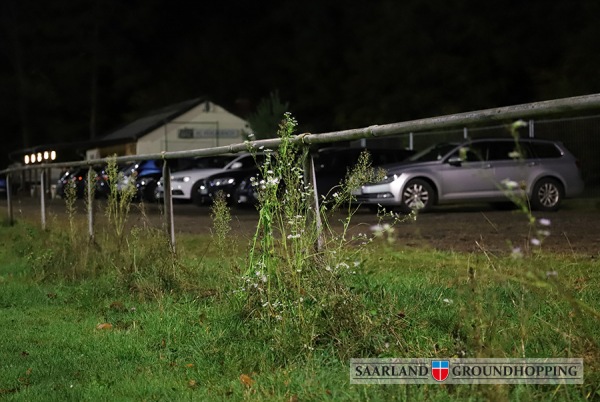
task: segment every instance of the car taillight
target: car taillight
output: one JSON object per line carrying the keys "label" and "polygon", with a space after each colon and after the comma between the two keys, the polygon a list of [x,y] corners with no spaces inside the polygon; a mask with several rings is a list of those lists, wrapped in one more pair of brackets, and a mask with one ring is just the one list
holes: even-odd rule
{"label": "car taillight", "polygon": [[78,176],[77,179],[78,181],[82,181],[83,179],[83,177],[82,176]]}

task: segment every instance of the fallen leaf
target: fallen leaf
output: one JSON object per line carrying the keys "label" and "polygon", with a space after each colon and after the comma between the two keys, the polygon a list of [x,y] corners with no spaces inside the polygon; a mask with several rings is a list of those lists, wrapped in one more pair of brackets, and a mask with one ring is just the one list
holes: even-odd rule
{"label": "fallen leaf", "polygon": [[26,375],[29,376],[30,376],[32,372],[32,368],[28,368],[26,371]]}
{"label": "fallen leaf", "polygon": [[197,387],[197,383],[195,379],[194,381],[193,379],[188,381],[188,387],[192,388],[196,388]]}
{"label": "fallen leaf", "polygon": [[241,374],[240,376],[240,380],[245,386],[250,387],[253,385],[254,381],[251,377],[245,374]]}
{"label": "fallen leaf", "polygon": [[112,329],[113,327],[113,325],[109,323],[100,323],[102,324],[98,324],[96,327],[97,330],[105,330]]}
{"label": "fallen leaf", "polygon": [[187,369],[188,368],[190,368],[194,367],[194,364],[190,363],[188,364],[186,364]]}

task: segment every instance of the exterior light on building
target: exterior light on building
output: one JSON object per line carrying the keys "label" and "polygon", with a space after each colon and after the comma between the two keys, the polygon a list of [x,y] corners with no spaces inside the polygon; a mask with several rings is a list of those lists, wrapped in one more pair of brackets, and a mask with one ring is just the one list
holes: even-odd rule
{"label": "exterior light on building", "polygon": [[30,159],[29,155],[25,155],[24,158],[24,162],[27,166],[28,163],[29,165]]}
{"label": "exterior light on building", "polygon": [[42,154],[43,153],[39,152],[37,154],[37,160],[38,162],[42,162]]}
{"label": "exterior light on building", "polygon": [[31,158],[31,163],[35,163],[36,161],[36,156],[35,154],[31,154],[30,160]]}
{"label": "exterior light on building", "polygon": [[53,162],[56,158],[56,151],[51,151],[50,154],[50,158]]}
{"label": "exterior light on building", "polygon": [[49,158],[49,153],[48,151],[44,151],[43,156],[44,160],[48,160]]}

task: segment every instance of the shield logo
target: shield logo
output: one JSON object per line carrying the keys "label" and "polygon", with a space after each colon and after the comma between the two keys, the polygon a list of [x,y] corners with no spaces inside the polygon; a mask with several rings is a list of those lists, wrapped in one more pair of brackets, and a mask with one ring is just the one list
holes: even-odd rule
{"label": "shield logo", "polygon": [[436,381],[442,381],[446,380],[449,374],[449,360],[442,361],[438,361],[434,360],[431,362],[432,376]]}

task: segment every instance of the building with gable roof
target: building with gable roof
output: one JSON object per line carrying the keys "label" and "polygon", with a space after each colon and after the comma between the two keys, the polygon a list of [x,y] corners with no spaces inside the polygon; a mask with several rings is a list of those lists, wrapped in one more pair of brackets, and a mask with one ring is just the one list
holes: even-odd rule
{"label": "building with gable roof", "polygon": [[246,121],[207,99],[197,98],[162,108],[123,126],[97,140],[90,143],[91,147],[86,150],[86,159],[104,158],[115,154],[119,156],[158,153],[164,151],[178,151],[207,148],[243,142],[243,132],[250,128]]}

